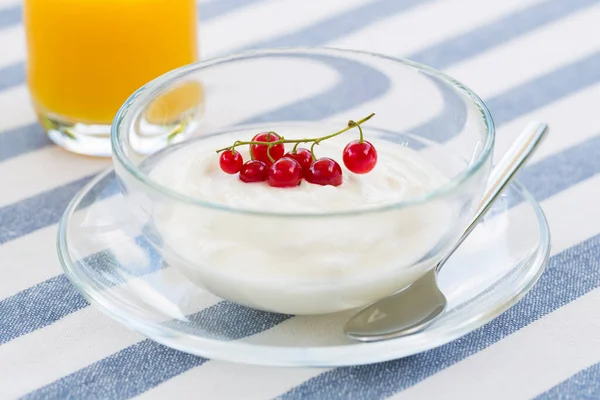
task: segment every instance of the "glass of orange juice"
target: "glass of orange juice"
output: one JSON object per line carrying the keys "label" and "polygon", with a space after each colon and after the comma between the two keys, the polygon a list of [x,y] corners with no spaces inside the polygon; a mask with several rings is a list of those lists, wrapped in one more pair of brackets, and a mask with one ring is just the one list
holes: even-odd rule
{"label": "glass of orange juice", "polygon": [[[28,83],[33,102],[40,121],[54,142],[72,151],[85,154],[105,156],[110,155],[110,125],[118,109],[133,92],[147,82],[170,70],[198,60],[196,0],[24,0],[24,19],[26,28],[28,52],[27,67]],[[184,85],[165,95],[148,119],[150,124],[164,125],[167,129],[153,130],[157,135],[168,134],[169,129],[177,129],[183,118],[173,118],[169,110],[181,111],[182,103],[187,109],[190,103],[199,102],[203,91],[197,84]]]}

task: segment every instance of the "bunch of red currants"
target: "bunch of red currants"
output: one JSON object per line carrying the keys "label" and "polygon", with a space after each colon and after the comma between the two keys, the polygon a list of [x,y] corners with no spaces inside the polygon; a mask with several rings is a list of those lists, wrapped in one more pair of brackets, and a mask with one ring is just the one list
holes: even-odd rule
{"label": "bunch of red currants", "polygon": [[[257,134],[248,142],[237,141],[234,145],[217,151],[221,153],[219,161],[220,167],[223,171],[229,174],[239,173],[240,180],[244,182],[266,182],[273,187],[294,187],[299,185],[303,179],[312,184],[339,186],[342,182],[342,170],[338,162],[330,158],[324,157],[317,159],[314,154],[314,146],[322,141],[338,135],[354,127],[358,127],[360,134],[360,139],[349,142],[343,150],[343,162],[347,169],[356,174],[364,174],[372,171],[377,162],[377,151],[371,143],[363,139],[363,134],[360,124],[371,118],[373,114],[357,122],[350,121],[347,127],[333,134],[313,139],[284,139],[274,132],[265,132]],[[244,163],[242,155],[234,148],[246,144],[250,146],[251,160]],[[312,143],[311,149],[297,147],[299,143]],[[294,148],[286,153],[285,143],[295,143]]]}

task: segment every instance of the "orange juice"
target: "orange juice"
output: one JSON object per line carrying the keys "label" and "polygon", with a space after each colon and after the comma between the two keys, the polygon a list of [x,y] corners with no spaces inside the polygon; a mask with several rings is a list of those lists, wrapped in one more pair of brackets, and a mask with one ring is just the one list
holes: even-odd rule
{"label": "orange juice", "polygon": [[117,111],[130,94],[145,83],[170,70],[197,60],[197,21],[196,0],[25,0],[24,13],[28,46],[28,82],[30,91],[38,112],[71,121],[93,124],[109,124]]}

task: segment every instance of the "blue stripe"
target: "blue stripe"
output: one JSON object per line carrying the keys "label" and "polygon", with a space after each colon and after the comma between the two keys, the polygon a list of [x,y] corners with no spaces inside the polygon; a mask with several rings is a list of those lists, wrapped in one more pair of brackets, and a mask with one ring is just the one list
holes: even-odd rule
{"label": "blue stripe", "polygon": [[[552,182],[552,184],[533,186],[533,193],[538,200],[543,200],[600,172],[600,136],[599,136],[525,168],[519,178],[528,183],[538,180],[542,182]],[[207,329],[207,334],[226,339],[233,339],[260,332],[253,321],[259,321],[263,328],[267,329],[289,318],[288,316],[254,311],[258,314],[252,314],[252,318],[248,317],[253,311],[241,306],[235,306],[227,302],[221,302],[210,311],[204,310],[192,318],[200,320]],[[149,384],[145,387],[144,391],[173,376],[169,370],[170,366],[161,366],[159,360],[148,358],[146,353],[135,356],[128,348],[96,363],[90,367],[79,371],[44,388],[43,395],[51,393],[75,393],[85,390],[91,372],[102,383],[105,379],[102,369],[112,379],[118,379],[112,376],[116,363],[126,370],[134,369],[134,365],[139,362],[138,357],[143,357],[155,367],[154,374],[148,380]],[[130,393],[129,382],[119,380],[119,386],[123,387],[124,393]],[[563,255],[553,257],[553,265],[560,265]],[[186,326],[173,320],[171,324],[177,324],[180,329]],[[325,376],[325,380],[332,385],[336,378],[329,379]],[[317,399],[331,394],[327,393],[318,393]],[[16,312],[12,310],[5,310],[7,316]],[[19,303],[15,301],[14,306],[19,308]],[[169,350],[174,354],[180,354],[174,350]],[[600,285],[600,281],[596,281],[594,285]],[[487,336],[479,336],[485,341]],[[41,299],[41,303],[50,303]],[[459,339],[456,343],[460,343],[464,339]],[[170,351],[162,349],[161,353]],[[371,398],[368,394],[363,398]],[[340,398],[346,398],[346,393]],[[573,171],[582,171],[574,174]],[[551,303],[551,297],[547,300]],[[91,388],[97,388],[95,384]],[[213,314],[218,312],[223,314]],[[303,390],[302,395],[306,394]]]}
{"label": "blue stripe", "polygon": [[[266,312],[250,308],[226,301],[221,301],[213,306],[187,317],[192,323],[202,326],[205,331],[204,334],[208,337],[226,341],[239,339],[256,334],[271,328],[291,318],[293,316]],[[165,323],[165,325],[187,332],[190,328],[190,323],[186,321],[172,320]]]}
{"label": "blue stripe", "polygon": [[583,370],[544,393],[535,398],[535,400],[595,400],[600,399],[600,362],[588,368]]}
{"label": "blue stripe", "polygon": [[[204,363],[207,359],[176,351],[149,340],[145,340],[123,350],[29,394],[23,399],[73,398],[80,399],[97,398],[126,399],[142,393],[166,380]],[[205,323],[208,329],[213,328],[223,333],[228,340],[236,340],[268,329],[286,320],[290,316],[262,312],[226,302],[221,302],[194,315],[190,318]]]}
{"label": "blue stripe", "polygon": [[21,336],[46,326],[70,314],[88,306],[87,302],[70,283],[63,273],[25,290],[0,302],[0,311],[3,321],[0,325],[0,345]]}
{"label": "blue stripe", "polygon": [[[408,133],[424,139],[428,139],[437,142],[444,142],[449,140],[463,130],[467,122],[467,116],[468,112],[466,103],[462,97],[458,96],[454,89],[447,88],[446,84],[437,78],[430,76],[429,78],[433,84],[437,86],[438,91],[442,98],[444,107],[441,113],[421,125],[409,130]],[[388,139],[402,141],[402,134],[398,135],[389,136]]]}
{"label": "blue stripe", "polygon": [[575,184],[587,180],[600,172],[600,136],[596,136],[587,140],[576,146],[567,149],[544,160],[526,167],[519,174],[518,179],[523,184],[533,193],[538,201],[544,200],[569,188]]}
{"label": "blue stripe", "polygon": [[[88,306],[89,304],[74,287],[63,273],[47,280],[21,292],[3,301],[0,305],[0,315],[4,315],[3,322],[0,326],[0,345],[49,325],[67,316]],[[110,261],[110,256],[104,255]],[[49,306],[48,301],[53,302]]]}
{"label": "blue stripe", "polygon": [[74,195],[94,176],[90,175],[70,183],[39,194],[16,203],[0,208],[0,244],[7,242],[28,234],[45,227],[57,223],[62,213]]}
{"label": "blue stripe", "polygon": [[21,21],[22,10],[20,5],[16,5],[9,7],[0,9],[0,30],[17,24]]}
{"label": "blue stripe", "polygon": [[486,102],[496,122],[501,124],[513,120],[515,112],[527,113],[547,105],[556,99],[569,95],[596,83],[600,80],[600,53],[596,53],[580,61],[566,66],[530,81],[510,91],[510,96],[501,95]]}
{"label": "blue stripe", "polygon": [[408,58],[439,69],[445,68],[453,64],[481,53],[485,50],[489,49],[528,33],[535,29],[567,17],[572,14],[598,3],[598,0],[549,0],[514,12],[492,22],[478,29],[476,35],[470,32],[448,39],[428,48],[412,54]]}
{"label": "blue stripe", "polygon": [[[155,342],[148,340],[144,340],[106,359],[106,364],[110,363],[110,367],[106,368],[104,364],[94,364],[81,370],[76,378],[85,379],[86,384],[73,389],[72,380],[75,378],[71,375],[28,395],[21,398],[26,399],[127,399],[145,391],[148,386],[154,387],[166,379],[176,376],[192,368],[203,364],[207,359],[172,350]],[[158,379],[154,371],[159,368],[164,372],[165,378]],[[202,393],[203,388],[198,388],[199,393]]]}
{"label": "blue stripe", "polygon": [[263,0],[214,0],[205,4],[199,4],[198,8],[200,19],[203,22],[211,20],[229,13],[238,11],[246,7],[262,2]]}
{"label": "blue stripe", "polygon": [[[107,288],[120,285],[134,277],[141,277],[157,271],[166,267],[162,258],[145,238],[140,236],[135,241],[139,249],[143,249],[147,258],[142,261],[139,264],[133,263],[126,265],[118,263],[119,258],[112,249],[104,250],[87,257],[76,263],[81,266],[80,271],[84,271],[89,275],[88,279],[97,283],[100,287]],[[119,271],[119,275],[114,274],[115,269]]]}
{"label": "blue stripe", "polygon": [[[92,187],[81,200],[79,207],[83,209],[87,207],[97,200],[102,200],[121,192],[121,188],[117,179],[116,181],[116,174],[114,170],[111,170]],[[83,180],[82,183],[87,183],[89,180]]]}
{"label": "blue stripe", "polygon": [[45,134],[40,124],[34,123],[6,131],[0,134],[0,162],[1,162],[16,156],[27,153],[34,149],[39,149],[51,145],[52,143]]}
{"label": "blue stripe", "polygon": [[0,91],[6,90],[21,84],[25,81],[26,77],[25,70],[25,62],[17,62],[0,68]]}
{"label": "blue stripe", "polygon": [[551,258],[547,269],[531,292],[516,305],[485,326],[457,340],[433,350],[406,358],[378,364],[334,369],[309,380],[283,395],[281,399],[383,399],[411,386],[506,337],[531,323],[600,286],[600,235],[597,235]]}

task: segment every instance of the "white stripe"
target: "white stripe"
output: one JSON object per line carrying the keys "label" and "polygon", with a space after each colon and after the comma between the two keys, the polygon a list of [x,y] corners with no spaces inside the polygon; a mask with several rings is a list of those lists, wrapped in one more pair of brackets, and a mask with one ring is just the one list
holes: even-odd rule
{"label": "white stripe", "polygon": [[63,272],[56,256],[56,235],[57,227],[54,225],[49,227],[39,230],[16,240],[11,241],[0,246],[0,259],[10,261],[3,263],[3,273],[6,273],[6,278],[0,281],[0,299],[11,296],[25,289],[59,274]]}
{"label": "white stripe", "polygon": [[[589,310],[595,310],[600,299],[600,288],[591,292],[496,343],[425,380],[397,395],[393,399],[426,399],[443,392],[446,399],[506,399],[529,398],[548,389],[557,383],[566,379],[580,370],[600,360],[600,317]],[[600,225],[600,213],[588,212],[597,208],[600,198],[600,194],[595,188],[600,187],[600,175],[555,196],[543,204],[553,234],[552,251],[557,253],[598,233]]]}
{"label": "white stripe", "polygon": [[372,2],[374,0],[331,0],[325,1],[270,0],[261,2],[250,8],[243,8],[236,12],[229,13],[225,19],[219,19],[218,23],[200,23],[200,31],[201,51],[204,58],[209,58],[251,45],[258,42],[287,34],[317,23],[323,20],[334,17],[338,13]]}
{"label": "white stripe", "polygon": [[[589,211],[596,209],[600,200],[600,191],[593,190],[600,187],[600,175],[595,176],[574,186],[567,191],[564,191],[554,196],[554,202],[542,202],[544,211],[546,214],[552,235],[552,245],[554,254],[561,252],[581,242],[594,235],[598,232],[597,228],[600,227],[600,213]],[[557,234],[560,230],[561,234]]]}
{"label": "white stripe", "polygon": [[33,123],[36,119],[35,115],[26,86],[20,85],[0,92],[0,109],[4,118],[0,118],[0,135],[6,130],[15,128],[24,125]]}
{"label": "white stripe", "polygon": [[[425,4],[409,11],[383,19],[376,24],[353,33],[331,43],[332,46],[393,55],[408,55],[440,40],[466,32],[476,27],[480,27],[503,16],[541,2],[543,0],[517,0],[499,1],[459,0],[449,1],[440,0]],[[448,17],[456,14],[460,11],[460,18]],[[360,25],[360,18],[355,22]]]}
{"label": "white stripe", "polygon": [[445,70],[448,74],[461,81],[475,91],[479,96],[486,98],[526,82],[542,73],[554,70],[583,58],[596,52],[600,49],[600,36],[588,34],[596,28],[600,19],[600,6],[595,6],[580,11],[568,17],[538,29]]}
{"label": "white stripe", "polygon": [[592,136],[600,133],[600,125],[590,122],[590,105],[597,104],[600,96],[600,82],[572,95],[568,96],[537,110],[530,114],[518,118],[500,127],[498,131],[495,154],[497,159],[508,147],[512,141],[531,119],[534,119],[548,123],[550,130],[548,137],[533,155],[530,162],[536,162],[551,155],[559,152],[568,146],[575,146]]}
{"label": "white stripe", "polygon": [[0,47],[3,53],[0,59],[0,68],[17,62],[22,61],[26,58],[26,51],[25,34],[22,25],[18,25],[0,30]]}
{"label": "white stripe", "polygon": [[0,0],[0,13],[2,13],[4,8],[9,8],[22,2],[24,0]]}
{"label": "white stripe", "polygon": [[0,346],[0,371],[1,381],[6,382],[0,388],[4,393],[3,398],[15,398],[26,393],[31,389],[36,388],[68,374],[75,370],[85,367],[88,359],[100,359],[142,339],[141,336],[127,329],[93,307],[89,307],[78,312],[65,317],[57,324],[53,324],[30,334],[16,339],[7,345]]}
{"label": "white stripe", "polygon": [[11,188],[5,191],[0,198],[0,207],[10,204],[44,191],[49,190],[65,183],[66,174],[69,181],[73,181],[111,166],[110,160],[106,159],[86,157],[73,154],[55,146],[50,146],[34,152],[10,159],[0,164],[0,187]]}
{"label": "white stripe", "polygon": [[[220,400],[232,400],[243,399],[247,400],[272,398],[290,389],[290,382],[303,382],[327,370],[320,368],[288,368],[266,367],[254,367],[241,364],[227,363],[219,361],[211,361],[203,365],[190,370],[137,397],[138,399],[151,400],[162,400],[167,396],[177,398],[184,398],[189,397],[195,387],[202,387],[203,393],[217,394]],[[196,386],[191,382],[197,381]]]}

